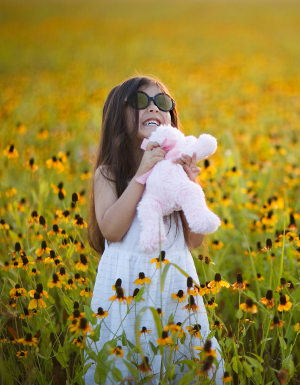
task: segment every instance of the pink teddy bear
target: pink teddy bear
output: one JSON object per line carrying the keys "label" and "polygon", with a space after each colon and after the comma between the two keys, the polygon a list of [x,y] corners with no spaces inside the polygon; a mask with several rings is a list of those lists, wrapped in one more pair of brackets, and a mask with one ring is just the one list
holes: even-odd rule
{"label": "pink teddy bear", "polygon": [[[159,248],[159,243],[163,244],[166,240],[165,229],[163,223],[163,216],[169,215],[174,211],[183,211],[192,233],[209,234],[217,230],[221,222],[218,216],[216,215],[207,207],[204,193],[201,187],[189,179],[182,166],[177,163],[173,163],[172,158],[180,158],[184,153],[191,157],[195,151],[197,161],[204,159],[215,152],[217,147],[217,139],[208,134],[201,134],[198,139],[193,136],[186,136],[176,128],[169,125],[161,125],[149,136],[149,141],[158,143],[167,153],[164,160],[155,164],[152,170],[138,178],[137,181],[144,184],[147,181],[143,196],[137,207],[138,218],[141,224],[140,239],[139,241],[141,250],[146,253],[155,253]],[[148,140],[144,140],[141,147],[145,150]]]}

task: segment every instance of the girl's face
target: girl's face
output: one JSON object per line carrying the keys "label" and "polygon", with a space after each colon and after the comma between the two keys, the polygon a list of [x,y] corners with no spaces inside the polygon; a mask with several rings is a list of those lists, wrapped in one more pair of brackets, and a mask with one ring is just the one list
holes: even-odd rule
{"label": "girl's face", "polygon": [[[139,128],[138,133],[136,139],[141,143],[145,138],[149,138],[150,134],[155,131],[158,125],[171,125],[171,116],[170,112],[166,111],[162,111],[155,105],[153,99],[148,106],[144,109],[139,109]],[[145,86],[141,87],[139,90],[143,91],[151,97],[153,97],[159,93],[163,92],[157,85],[152,84]],[[149,121],[156,122],[156,126],[154,123],[150,124],[149,125]],[[132,106],[128,106],[132,111],[134,113]]]}

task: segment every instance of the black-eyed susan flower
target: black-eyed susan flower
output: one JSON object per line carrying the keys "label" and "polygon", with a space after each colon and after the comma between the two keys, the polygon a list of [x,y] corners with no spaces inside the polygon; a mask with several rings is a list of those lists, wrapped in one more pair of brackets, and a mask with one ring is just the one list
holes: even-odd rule
{"label": "black-eyed susan flower", "polygon": [[240,291],[244,289],[245,287],[245,285],[243,281],[242,274],[238,273],[237,275],[237,279],[236,283],[235,283],[232,285],[234,289],[238,289]]}
{"label": "black-eyed susan flower", "polygon": [[81,285],[84,284],[86,285],[89,281],[89,279],[87,278],[81,277],[79,273],[76,273],[74,276],[74,281],[78,282],[80,286]]}
{"label": "black-eyed susan flower", "polygon": [[[134,298],[136,301],[136,297],[140,290],[138,289],[140,288],[135,288],[135,289],[132,296],[128,296],[127,302],[129,305]],[[141,298],[141,301],[145,301],[145,299]]]}
{"label": "black-eyed susan flower", "polygon": [[111,348],[111,354],[115,354],[118,357],[123,358],[124,354],[124,352],[121,346],[117,346],[116,348]]}
{"label": "black-eyed susan flower", "polygon": [[[182,338],[186,335],[186,333],[182,328],[182,324],[181,322],[177,322],[177,323],[176,325],[180,327],[180,331],[178,337],[179,338],[181,339]],[[171,330],[172,334],[173,334],[173,333]]]}
{"label": "black-eyed susan flower", "polygon": [[290,214],[290,222],[288,226],[288,229],[291,230],[297,230],[298,227],[297,226],[294,215],[291,212]]}
{"label": "black-eyed susan flower", "polygon": [[23,251],[19,242],[16,242],[15,245],[14,250],[15,248],[14,252],[8,253],[8,255],[13,254],[13,255],[15,258],[17,253],[18,253],[22,256],[24,255],[24,251]]}
{"label": "black-eyed susan flower", "polygon": [[88,259],[84,254],[80,254],[80,260],[77,264],[76,262],[76,270],[80,270],[84,272],[88,269]]}
{"label": "black-eyed susan flower", "polygon": [[265,251],[273,249],[272,248],[272,241],[269,237],[266,241],[266,247],[265,245],[262,249],[261,247],[261,251]]}
{"label": "black-eyed susan flower", "polygon": [[277,309],[279,312],[288,311],[290,310],[292,306],[292,302],[289,301],[289,297],[286,295],[281,295],[280,298],[280,302],[277,308]]}
{"label": "black-eyed susan flower", "polygon": [[194,286],[193,280],[192,277],[188,277],[187,280],[187,295],[191,295],[196,296],[197,294],[197,290]]}
{"label": "black-eyed susan flower", "polygon": [[60,287],[62,287],[62,283],[59,279],[58,275],[55,272],[52,277],[52,280],[48,282],[47,287],[51,288],[56,287],[62,288]]}
{"label": "black-eyed susan flower", "polygon": [[168,336],[168,332],[166,331],[162,331],[162,337],[161,337],[156,341],[158,345],[162,345],[161,346],[168,344],[172,344],[173,343],[171,338]]}
{"label": "black-eyed susan flower", "polygon": [[164,315],[164,313],[161,308],[158,308],[156,309],[158,314],[162,316]]}
{"label": "black-eyed susan flower", "polygon": [[34,265],[34,262],[30,262],[27,256],[25,255],[21,257],[21,262],[18,264],[18,268],[23,268],[21,269],[26,270],[28,269],[30,265]]}
{"label": "black-eyed susan flower", "polygon": [[159,257],[158,258],[154,258],[150,260],[150,263],[156,263],[156,268],[159,268],[160,266],[160,262],[161,262],[166,265],[168,262],[169,264],[169,260],[165,259],[165,251],[161,251],[161,255],[160,253],[161,261]]}
{"label": "black-eyed susan flower", "polygon": [[[200,284],[200,287],[194,287],[197,288],[197,291],[200,296],[203,296],[210,293],[211,291],[211,289],[205,284]],[[209,283],[210,282],[206,283],[209,284]]]}
{"label": "black-eyed susan flower", "polygon": [[207,307],[211,309],[215,309],[213,308],[218,307],[218,304],[214,302],[215,298],[213,296],[210,300],[209,299],[205,305],[205,308],[207,308]]}
{"label": "black-eyed susan flower", "polygon": [[265,305],[267,305],[267,308],[272,308],[274,307],[274,303],[273,294],[272,290],[268,290],[266,294],[266,297],[261,298],[260,301],[262,303]]}
{"label": "black-eyed susan flower", "polygon": [[195,350],[201,350],[201,353],[199,354],[202,358],[206,358],[206,357],[210,356],[214,358],[218,355],[214,349],[212,349],[212,345],[211,340],[207,340],[204,345],[203,347],[194,347]]}
{"label": "black-eyed susan flower", "polygon": [[77,226],[75,227],[80,227],[82,229],[84,227],[88,228],[87,227],[87,223],[83,220],[83,218],[79,216],[77,218],[73,220],[73,225]]}
{"label": "black-eyed susan flower", "polygon": [[212,325],[212,329],[215,329],[224,330],[223,326],[222,325],[219,320],[215,320],[213,324]]}
{"label": "black-eyed susan flower", "polygon": [[18,202],[16,206],[18,211],[20,212],[24,212],[25,204],[26,204],[26,200],[25,198],[21,198],[20,202],[19,203]]}
{"label": "black-eyed susan flower", "polygon": [[151,279],[144,276],[146,275],[142,272],[139,273],[139,278],[136,279],[133,283],[137,284],[136,285],[140,284],[140,285],[151,283]]}
{"label": "black-eyed susan flower", "polygon": [[27,293],[27,291],[18,284],[17,284],[14,286],[16,287],[11,290],[10,289],[10,294],[11,298],[16,299],[18,299],[20,297],[25,297]]}
{"label": "black-eyed susan flower", "polygon": [[60,158],[62,162],[65,163],[67,162],[67,159],[70,155],[70,151],[65,152],[61,151],[59,151],[58,154],[59,160]]}
{"label": "black-eyed susan flower", "polygon": [[138,364],[138,369],[140,372],[147,373],[150,371],[152,371],[151,366],[149,364],[149,359],[146,355],[144,358],[145,362],[143,361],[139,366]]}
{"label": "black-eyed susan flower", "polygon": [[174,300],[178,300],[178,302],[185,302],[185,301],[187,297],[184,293],[183,290],[179,290],[177,294],[174,293],[172,294],[171,295]]}
{"label": "black-eyed susan flower", "polygon": [[256,314],[258,312],[257,307],[254,303],[252,299],[251,298],[247,298],[245,303],[240,304],[239,309],[247,312],[251,312],[252,314]]}
{"label": "black-eyed susan flower", "polygon": [[35,292],[34,295],[34,297],[30,302],[28,306],[28,309],[36,309],[38,305],[41,308],[46,308],[47,306],[45,302],[42,297],[42,296],[39,292]]}
{"label": "black-eyed susan flower", "polygon": [[59,199],[62,200],[65,198],[66,194],[66,192],[64,188],[63,187],[63,182],[60,182],[56,187],[55,185],[51,183],[51,187],[52,187],[54,193],[57,194]]}
{"label": "black-eyed susan flower", "polygon": [[[75,321],[77,320],[73,320],[73,321],[71,325],[69,325],[69,328],[71,332],[76,332],[76,334],[81,333],[85,335],[89,332],[92,332],[91,328],[86,318],[84,317],[79,319],[79,322]],[[73,323],[74,321],[76,322],[74,323]]]}
{"label": "black-eyed susan flower", "polygon": [[48,298],[48,293],[43,289],[43,285],[40,283],[38,283],[36,287],[36,290],[31,290],[27,293],[31,296],[29,297],[34,297],[34,295],[36,292],[47,298]]}
{"label": "black-eyed susan flower", "polygon": [[99,307],[97,313],[95,313],[91,316],[94,317],[96,317],[100,319],[103,318],[107,317],[110,314],[106,311],[104,311],[102,307]]}
{"label": "black-eyed susan flower", "polygon": [[49,136],[49,131],[47,129],[43,128],[41,128],[36,135],[38,139],[43,140],[48,138]]}
{"label": "black-eyed susan flower", "polygon": [[16,307],[17,304],[15,299],[10,299],[7,304],[7,307],[12,307],[12,308]]}
{"label": "black-eyed susan flower", "polygon": [[75,247],[75,251],[79,253],[82,252],[86,251],[85,250],[85,247],[83,243],[76,240],[75,242],[74,240]]}
{"label": "black-eyed susan flower", "polygon": [[280,285],[276,288],[276,292],[280,292],[282,290],[286,287],[290,288],[290,282],[287,282],[285,278],[283,276],[280,280]]}
{"label": "black-eyed susan flower", "polygon": [[278,328],[283,326],[285,322],[280,320],[278,317],[278,316],[275,315],[273,318],[273,321],[271,323],[270,328],[272,331],[275,327]]}
{"label": "black-eyed susan flower", "polygon": [[54,250],[50,250],[49,252],[50,256],[45,259],[45,264],[52,263],[54,263],[54,260],[57,259],[62,261],[62,258],[60,256],[56,255],[55,251]]}
{"label": "black-eyed susan flower", "polygon": [[32,211],[30,218],[28,220],[28,224],[37,223],[39,223],[39,217],[40,217],[36,210]]}
{"label": "black-eyed susan flower", "polygon": [[55,156],[53,156],[53,157],[47,160],[46,163],[47,168],[51,168],[55,169],[58,173],[60,173],[64,170],[64,166],[61,160]]}
{"label": "black-eyed susan flower", "polygon": [[26,163],[25,167],[26,169],[31,171],[32,172],[36,172],[38,170],[38,166],[34,163],[34,161],[35,163],[34,158],[30,158]]}
{"label": "black-eyed susan flower", "polygon": [[57,216],[58,214],[58,217],[63,219],[66,223],[69,223],[69,219],[70,211],[68,210],[63,210],[65,211],[59,210],[57,210],[56,213]]}
{"label": "black-eyed susan flower", "polygon": [[73,312],[73,316],[72,314],[69,318],[68,316],[68,320],[72,321],[75,320],[79,321],[81,318],[85,317],[85,313],[84,312],[80,312],[79,309],[80,308],[75,308]]}
{"label": "black-eyed susan flower", "polygon": [[215,240],[212,242],[212,249],[217,250],[221,249],[225,246],[224,245],[221,241]]}
{"label": "black-eyed susan flower", "polygon": [[[196,369],[196,375],[200,376],[204,376],[207,377],[208,375],[208,371],[212,369],[212,368],[214,357],[210,355],[205,358],[205,359],[200,361],[201,366],[200,367]],[[199,355],[203,354],[202,353],[202,352],[198,354]]]}
{"label": "black-eyed susan flower", "polygon": [[80,175],[80,177],[82,180],[86,180],[91,178],[92,177],[92,173],[85,169]]}
{"label": "black-eyed susan flower", "polygon": [[146,333],[149,334],[150,334],[150,333],[152,330],[147,329],[144,325],[140,331],[139,332],[140,337],[142,333],[143,334],[146,335]]}
{"label": "black-eyed susan flower", "polygon": [[36,249],[36,252],[35,250],[36,255],[40,257],[46,253],[46,254],[50,254],[51,249],[48,247],[47,246],[46,240],[45,242],[44,239],[41,243],[41,248]]}
{"label": "black-eyed susan flower", "polygon": [[90,297],[93,297],[93,294],[90,288],[88,287],[87,286],[84,290],[80,291],[80,296],[85,296],[87,299],[90,295]]}
{"label": "black-eyed susan flower", "polygon": [[72,278],[70,278],[65,286],[65,289],[70,290],[76,289],[75,290],[77,289],[76,283],[75,285]]}
{"label": "black-eyed susan flower", "polygon": [[113,296],[108,299],[112,301],[118,300],[121,304],[121,302],[125,303],[127,302],[127,298],[125,297],[123,288],[119,287],[116,287],[116,295]]}
{"label": "black-eyed susan flower", "polygon": [[52,230],[46,233],[49,235],[51,235],[59,237],[63,236],[62,235],[62,229],[59,228],[57,224],[53,224],[52,229]]}
{"label": "black-eyed susan flower", "polygon": [[294,331],[297,332],[300,330],[300,322],[298,322],[294,327]]}
{"label": "black-eyed susan flower", "polygon": [[189,333],[192,337],[199,338],[201,339],[202,337],[200,332],[201,328],[201,325],[200,324],[196,324],[192,326],[187,326],[186,328],[189,332]]}
{"label": "black-eyed susan flower", "polygon": [[18,339],[17,342],[20,344],[31,346],[37,346],[37,341],[39,340],[35,337],[34,336],[33,338],[31,333],[27,333],[25,337],[25,338]]}
{"label": "black-eyed susan flower", "polygon": [[170,331],[172,335],[176,334],[181,328],[181,326],[176,324],[173,322],[169,322],[164,328],[165,331]]}
{"label": "black-eyed susan flower", "polygon": [[19,318],[22,319],[27,319],[32,317],[32,315],[30,311],[29,312],[28,308],[23,308],[23,312],[24,313],[20,314]]}
{"label": "black-eyed susan flower", "polygon": [[223,383],[228,383],[232,381],[233,379],[232,375],[231,377],[228,371],[225,371],[223,377],[222,376]]}
{"label": "black-eyed susan flower", "polygon": [[221,223],[221,226],[225,229],[230,229],[234,228],[234,226],[231,222],[230,223],[226,217]]}
{"label": "black-eyed susan flower", "polygon": [[28,353],[28,351],[18,351],[16,354],[16,355],[18,358],[19,359],[26,358]]}
{"label": "black-eyed susan flower", "polygon": [[72,341],[72,345],[73,344],[82,349],[84,348],[85,344],[85,338],[81,336],[78,336],[78,338],[76,338]]}
{"label": "black-eyed susan flower", "polygon": [[193,312],[198,311],[199,311],[199,307],[196,305],[194,297],[191,295],[190,295],[188,300],[188,304],[187,305],[183,307],[183,309],[187,309],[188,311],[189,313],[191,309]]}
{"label": "black-eyed susan flower", "polygon": [[1,266],[1,270],[3,270],[7,272],[9,270],[10,266],[10,262],[9,261],[5,261],[2,267]]}
{"label": "black-eyed susan flower", "polygon": [[19,156],[18,152],[13,144],[7,147],[6,148],[3,152],[4,155],[9,159],[14,159],[18,157]]}
{"label": "black-eyed susan flower", "polygon": [[212,289],[211,290],[212,294],[215,294],[219,292],[222,287],[229,288],[230,286],[230,284],[225,281],[224,282],[221,278],[221,274],[220,273],[216,273],[215,275],[215,279],[208,284],[208,287]]}
{"label": "black-eyed susan flower", "polygon": [[29,272],[29,275],[31,275],[35,276],[40,274],[40,271],[35,268],[31,268],[33,269]]}
{"label": "black-eyed susan flower", "polygon": [[4,219],[1,219],[0,222],[0,230],[9,230],[10,228],[10,226],[6,223]]}
{"label": "black-eyed susan flower", "polygon": [[60,280],[64,280],[68,279],[68,275],[64,267],[61,267],[59,272],[56,274],[59,276]]}
{"label": "black-eyed susan flower", "polygon": [[260,281],[264,280],[265,278],[259,273],[257,273],[257,280]]}

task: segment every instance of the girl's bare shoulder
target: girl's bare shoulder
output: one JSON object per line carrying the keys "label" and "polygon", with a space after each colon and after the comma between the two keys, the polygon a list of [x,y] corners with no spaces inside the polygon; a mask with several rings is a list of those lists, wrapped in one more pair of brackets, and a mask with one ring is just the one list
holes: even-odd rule
{"label": "girl's bare shoulder", "polygon": [[106,165],[100,165],[96,170],[94,176],[94,181],[95,189],[100,190],[108,190],[112,190],[116,192],[115,180],[114,175],[110,166]]}

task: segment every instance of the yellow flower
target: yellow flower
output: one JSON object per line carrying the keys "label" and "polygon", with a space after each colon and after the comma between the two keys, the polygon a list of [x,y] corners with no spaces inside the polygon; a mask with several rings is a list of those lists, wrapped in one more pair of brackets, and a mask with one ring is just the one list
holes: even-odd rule
{"label": "yellow flower", "polygon": [[146,332],[148,334],[153,330],[148,330],[145,326],[143,327],[142,328],[142,329],[139,333],[140,337],[141,335],[142,334],[146,335]]}
{"label": "yellow flower", "polygon": [[128,299],[124,295],[124,291],[121,287],[117,286],[119,287],[116,287],[116,295],[113,296],[108,299],[112,301],[118,300],[121,304],[121,302],[126,303]]}
{"label": "yellow flower", "polygon": [[196,338],[200,338],[201,339],[202,337],[200,332],[201,328],[201,325],[200,324],[196,324],[192,326],[188,326],[185,328],[189,331],[190,335]]}
{"label": "yellow flower", "polygon": [[229,288],[230,286],[230,284],[225,281],[224,282],[221,278],[221,274],[216,272],[214,281],[211,281],[208,285],[209,288],[212,289],[212,293],[215,294],[219,292],[221,288],[222,287]]}
{"label": "yellow flower", "polygon": [[85,345],[85,341],[84,337],[80,336],[77,337],[79,338],[75,338],[72,343],[73,344],[82,349],[83,349]]}
{"label": "yellow flower", "polygon": [[70,290],[77,289],[77,288],[76,284],[73,283],[73,279],[71,278],[67,281],[69,282],[65,285],[65,289]]}
{"label": "yellow flower", "polygon": [[218,355],[217,354],[216,351],[211,348],[211,340],[207,340],[204,346],[205,347],[194,347],[195,350],[199,350],[203,351],[198,355],[200,355],[204,358],[210,356],[214,358]]}
{"label": "yellow flower", "polygon": [[39,271],[34,268],[33,268],[31,272],[29,272],[29,275],[33,275],[34,276],[41,273],[39,272],[41,271]]}
{"label": "yellow flower", "polygon": [[14,146],[15,145],[11,145],[7,147],[3,152],[4,155],[9,159],[13,159],[18,157],[18,153]]}
{"label": "yellow flower", "polygon": [[59,159],[55,156],[54,156],[46,161],[47,168],[53,168],[59,173],[60,173],[64,170],[64,166],[61,160]]}
{"label": "yellow flower", "polygon": [[77,226],[75,227],[80,227],[82,229],[84,227],[88,228],[87,227],[87,223],[85,222],[84,221],[82,217],[78,216],[74,221],[73,219],[73,225]]}
{"label": "yellow flower", "polygon": [[93,297],[93,293],[92,293],[90,288],[86,287],[84,290],[80,291],[80,296],[91,297]]}
{"label": "yellow flower", "polygon": [[103,318],[107,317],[110,314],[106,311],[103,311],[103,309],[104,308],[100,307],[98,308],[98,312],[93,314],[92,317],[96,317],[100,319]]}
{"label": "yellow flower", "polygon": [[173,343],[171,338],[168,336],[168,332],[167,331],[163,331],[162,333],[162,337],[160,338],[156,341],[158,345],[162,345],[171,344]]}
{"label": "yellow flower", "polygon": [[187,305],[182,308],[183,309],[187,309],[189,313],[191,309],[193,312],[198,311],[199,311],[199,307],[196,304],[193,296],[191,294],[189,297],[188,303],[189,302]]}
{"label": "yellow flower", "polygon": [[[165,251],[161,251],[161,262],[165,264],[165,266],[168,262],[169,264],[169,260],[165,259]],[[155,263],[156,261],[156,268],[159,268],[160,266],[160,261],[159,256],[158,258],[154,258],[150,260],[150,263]]]}
{"label": "yellow flower", "polygon": [[232,285],[234,289],[238,289],[240,291],[244,289],[245,287],[245,282],[244,284],[242,276],[239,272],[237,275],[237,282]]}
{"label": "yellow flower", "polygon": [[8,224],[6,224],[4,219],[1,219],[0,222],[0,230],[9,230],[10,228]]}
{"label": "yellow flower", "polygon": [[25,338],[18,339],[17,342],[20,344],[32,346],[37,346],[37,343],[38,339],[34,337],[33,338],[31,333],[27,333]]}
{"label": "yellow flower", "polygon": [[254,301],[250,298],[247,298],[246,302],[241,304],[239,308],[244,311],[251,312],[252,314],[256,314],[258,312],[257,307],[253,302]]}
{"label": "yellow flower", "polygon": [[282,327],[285,322],[280,320],[279,320],[278,316],[274,316],[273,319],[272,324],[271,322],[270,329],[273,330],[275,326],[277,329],[278,327]]}
{"label": "yellow flower", "polygon": [[274,306],[274,302],[272,290],[268,290],[266,294],[266,297],[261,298],[260,302],[264,304],[265,305],[267,305],[267,308],[273,308]]}
{"label": "yellow flower", "polygon": [[47,248],[47,244],[46,241],[42,241],[41,246],[41,248],[36,249],[35,254],[36,252],[36,255],[40,257],[41,256],[45,254],[45,253],[50,254],[51,249],[48,246]]}
{"label": "yellow flower", "polygon": [[289,301],[289,297],[286,295],[281,295],[280,298],[280,303],[277,308],[278,311],[280,312],[284,311],[288,311],[290,310],[292,306],[292,302]]}
{"label": "yellow flower", "polygon": [[23,358],[27,358],[26,357],[28,353],[28,351],[18,351],[16,354],[16,355],[19,359]]}
{"label": "yellow flower", "polygon": [[41,308],[46,308],[47,306],[45,302],[42,298],[41,294],[39,292],[35,292],[34,295],[34,299],[31,300],[29,304],[28,309],[36,309],[38,305]]}
{"label": "yellow flower", "polygon": [[59,279],[58,275],[55,272],[52,277],[53,277],[52,281],[49,281],[47,285],[49,288],[53,288],[54,286],[57,287],[61,288],[62,287],[62,283]]}
{"label": "yellow flower", "polygon": [[52,188],[54,193],[57,194],[58,194],[58,198],[62,200],[66,196],[66,192],[64,188],[63,187],[63,182],[60,182],[56,187],[52,182],[51,185]]}
{"label": "yellow flower", "polygon": [[212,249],[216,250],[221,249],[225,246],[224,245],[221,241],[215,240],[212,242]]}
{"label": "yellow flower", "polygon": [[173,294],[175,293],[171,294],[171,295],[174,300],[178,300],[178,302],[185,302],[185,301],[187,297],[182,290],[179,290],[177,294]]}
{"label": "yellow flower", "polygon": [[69,317],[68,316],[68,320],[72,321],[75,320],[79,321],[81,318],[85,317],[85,313],[84,312],[80,312],[78,308],[75,308],[73,312],[73,315]]}
{"label": "yellow flower", "polygon": [[212,308],[218,307],[218,303],[217,305],[214,301],[214,297],[213,296],[210,300],[209,299],[205,305],[205,309],[206,308],[208,307],[214,309]]}
{"label": "yellow flower", "polygon": [[80,262],[76,263],[76,270],[80,270],[84,272],[88,269],[88,259],[84,254],[80,254]]}
{"label": "yellow flower", "polygon": [[17,284],[14,286],[16,287],[11,290],[10,289],[10,294],[11,298],[16,299],[18,299],[20,297],[26,297],[24,296],[28,293],[27,292],[24,288],[21,288],[19,284]]}
{"label": "yellow flower", "polygon": [[145,283],[151,283],[151,279],[144,276],[146,275],[142,272],[139,273],[139,278],[134,281],[133,284],[134,282],[137,286],[138,284],[143,285]]}
{"label": "yellow flower", "polygon": [[233,377],[228,374],[230,373],[226,371],[225,373],[224,371],[224,374],[222,378],[223,379],[223,383],[227,383],[232,381],[233,379]]}
{"label": "yellow flower", "polygon": [[299,322],[294,326],[294,329],[297,333],[300,329],[300,322]]}
{"label": "yellow flower", "polygon": [[111,348],[111,354],[115,354],[118,358],[119,357],[123,358],[124,352],[121,346],[117,346],[116,348]]}
{"label": "yellow flower", "polygon": [[78,321],[74,319],[71,325],[69,325],[69,328],[71,332],[82,333],[85,335],[89,332],[92,332],[92,330],[86,318],[85,319],[84,317],[79,319],[79,323]]}

